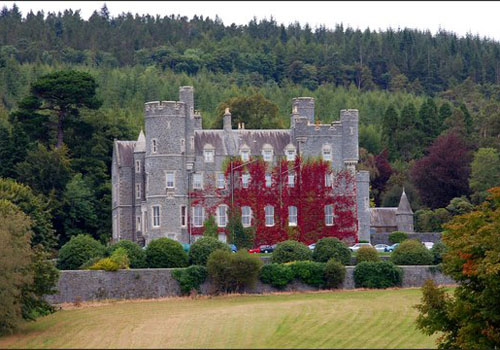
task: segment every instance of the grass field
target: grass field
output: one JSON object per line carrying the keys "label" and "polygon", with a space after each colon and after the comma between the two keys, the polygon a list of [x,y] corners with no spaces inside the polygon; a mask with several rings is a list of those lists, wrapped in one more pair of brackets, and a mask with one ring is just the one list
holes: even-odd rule
{"label": "grass field", "polygon": [[178,298],[149,301],[124,301],[65,309],[54,314],[24,325],[19,333],[0,338],[0,348],[210,348],[435,348],[434,337],[429,337],[416,330],[414,321],[417,314],[413,306],[419,302],[421,293],[419,289],[351,291],[242,296],[201,297],[196,299]]}

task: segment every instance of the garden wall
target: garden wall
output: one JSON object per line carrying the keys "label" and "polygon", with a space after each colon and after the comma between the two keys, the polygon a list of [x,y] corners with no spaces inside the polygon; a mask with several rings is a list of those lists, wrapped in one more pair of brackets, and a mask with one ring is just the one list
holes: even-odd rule
{"label": "garden wall", "polygon": [[[422,242],[432,242],[436,243],[437,241],[441,240],[441,232],[418,232],[414,233],[407,233],[409,239],[416,239]],[[371,241],[370,241],[372,245],[381,244],[386,244],[391,245],[388,238],[391,233],[372,233],[370,236]]]}
{"label": "garden wall", "polygon": [[[175,296],[180,296],[180,290],[177,282],[171,276],[172,269],[135,269],[131,270],[121,270],[114,272],[110,272],[95,270],[82,270],[62,271],[57,286],[59,293],[45,297],[51,303],[57,303],[109,299],[145,299]],[[402,266],[404,273],[402,287],[419,287],[428,279],[432,279],[439,284],[454,284],[453,280],[436,270],[435,266]],[[298,291],[315,290],[318,289],[296,281],[286,286],[285,291]],[[250,293],[264,293],[278,291],[273,287],[258,282],[254,288],[244,291]],[[346,266],[346,278],[343,285],[344,289],[354,289],[353,273],[354,266]],[[213,292],[211,282],[205,282],[201,287],[202,294],[207,294]]]}

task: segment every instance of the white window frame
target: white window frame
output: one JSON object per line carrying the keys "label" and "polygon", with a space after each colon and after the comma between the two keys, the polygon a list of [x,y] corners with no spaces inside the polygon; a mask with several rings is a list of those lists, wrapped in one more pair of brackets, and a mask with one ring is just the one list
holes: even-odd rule
{"label": "white window frame", "polygon": [[268,173],[266,173],[265,176],[265,187],[270,188],[268,187],[272,187],[272,174]]}
{"label": "white window frame", "polygon": [[[252,218],[252,210],[250,206],[242,206],[241,209],[241,222],[243,227],[249,227],[251,226]],[[248,211],[248,212],[245,211],[249,210]]]}
{"label": "white window frame", "polygon": [[322,159],[325,161],[329,161],[331,162],[333,158],[332,153],[332,149],[331,145],[327,144],[324,144],[322,148]]}
{"label": "white window frame", "polygon": [[[201,205],[197,205],[192,208],[193,218],[193,226],[196,227],[202,227],[204,222],[204,209]],[[201,210],[201,213],[198,211]]]}
{"label": "white window frame", "polygon": [[139,215],[137,216],[136,217],[136,232],[140,232],[142,228],[141,221],[141,216]]}
{"label": "white window frame", "polygon": [[[166,171],[165,174],[166,184],[166,188],[175,188],[175,171]],[[170,186],[169,184],[169,175],[173,176],[172,177],[172,181]]]}
{"label": "white window frame", "polygon": [[329,188],[333,187],[333,174],[330,172],[326,172],[325,175],[325,187],[329,187]]}
{"label": "white window frame", "polygon": [[295,187],[295,174],[293,173],[289,173],[288,175],[288,179],[287,186],[291,188]]}
{"label": "white window frame", "polygon": [[262,151],[263,160],[267,162],[272,162],[273,160],[273,149],[270,147],[264,147]]}
{"label": "white window frame", "polygon": [[216,187],[219,189],[225,189],[226,187],[226,183],[225,174],[221,172],[217,172],[216,175]]}
{"label": "white window frame", "polygon": [[135,173],[140,173],[141,171],[141,162],[140,160],[136,160],[135,165]]}
{"label": "white window frame", "polygon": [[141,193],[141,184],[139,183],[138,185],[137,183],[135,188],[136,194],[136,199],[140,199],[142,198]]}
{"label": "white window frame", "polygon": [[[203,173],[194,173],[193,176],[193,189],[203,189]],[[196,178],[199,177],[199,186],[196,186],[197,184]]]}
{"label": "white window frame", "polygon": [[264,208],[265,210],[265,226],[267,227],[271,227],[275,225],[274,216],[274,207],[270,205],[268,205]]}
{"label": "white window frame", "polygon": [[205,148],[203,152],[204,158],[204,162],[207,163],[213,163],[215,160],[215,149],[213,148]]}
{"label": "white window frame", "polygon": [[291,161],[295,161],[296,155],[296,151],[295,147],[291,146],[290,146],[286,148],[285,152],[287,161],[289,162]]}
{"label": "white window frame", "polygon": [[333,226],[334,222],[334,209],[332,204],[331,204],[324,206],[325,220],[325,225],[328,226]]}
{"label": "white window frame", "polygon": [[228,220],[227,215],[227,205],[221,205],[217,207],[217,223],[218,227],[226,227],[227,225]]}
{"label": "white window frame", "polygon": [[151,141],[151,151],[154,155],[155,154],[158,152],[158,144],[157,139],[153,138]]}
{"label": "white window frame", "polygon": [[187,227],[187,208],[185,205],[181,205],[180,208],[180,227]]}
{"label": "white window frame", "polygon": [[242,148],[240,151],[240,156],[242,161],[244,162],[248,162],[250,158],[250,150],[247,148]]}
{"label": "white window frame", "polygon": [[[159,205],[153,205],[152,208],[152,226],[153,228],[157,228],[161,226],[161,206]],[[157,216],[155,212],[155,211],[157,210]]]}
{"label": "white window frame", "polygon": [[243,173],[241,176],[241,182],[242,188],[248,188],[251,180],[250,175],[249,173]]}
{"label": "white window frame", "polygon": [[295,206],[289,206],[288,209],[288,218],[289,226],[297,226],[297,207]]}

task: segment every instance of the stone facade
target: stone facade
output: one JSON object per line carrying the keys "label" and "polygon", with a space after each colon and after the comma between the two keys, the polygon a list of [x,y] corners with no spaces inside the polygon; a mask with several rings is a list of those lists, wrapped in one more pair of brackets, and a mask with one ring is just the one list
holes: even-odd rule
{"label": "stone facade", "polygon": [[[186,86],[179,89],[179,101],[157,101],[145,103],[145,134],[141,132],[137,141],[114,141],[112,172],[113,200],[113,241],[128,239],[146,244],[155,238],[167,237],[190,244],[196,238],[190,232],[190,224],[194,223],[194,213],[188,194],[196,187],[214,186],[227,158],[235,156],[259,156],[270,155],[273,164],[283,157],[298,154],[306,158],[321,156],[331,160],[331,169],[335,171],[348,170],[356,175],[356,186],[357,206],[353,209],[357,215],[359,240],[369,240],[370,217],[369,200],[369,174],[365,171],[356,172],[358,157],[358,128],[359,118],[357,110],[340,110],[340,121],[324,124],[314,123],[314,99],[307,97],[294,98],[292,102],[291,128],[279,130],[246,130],[243,125],[237,129],[232,129],[230,111],[226,111],[223,130],[202,130],[201,114],[194,110],[194,87]],[[219,239],[226,241],[226,234],[219,234]],[[225,178],[224,185],[228,186],[229,179]]]}
{"label": "stone facade", "polygon": [[414,232],[414,214],[404,189],[403,190],[398,207],[390,207],[370,208],[370,219],[371,233],[390,233],[394,231],[401,231],[409,233]]}

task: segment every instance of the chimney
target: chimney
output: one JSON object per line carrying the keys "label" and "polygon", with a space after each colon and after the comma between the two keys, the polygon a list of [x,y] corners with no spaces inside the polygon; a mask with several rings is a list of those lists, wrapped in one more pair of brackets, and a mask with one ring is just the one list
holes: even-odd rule
{"label": "chimney", "polygon": [[223,129],[226,131],[230,131],[232,130],[231,121],[231,114],[228,107],[227,109],[226,107],[223,120]]}

